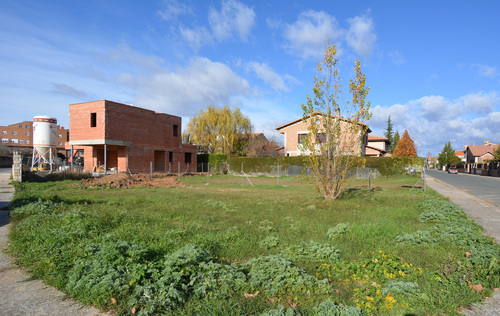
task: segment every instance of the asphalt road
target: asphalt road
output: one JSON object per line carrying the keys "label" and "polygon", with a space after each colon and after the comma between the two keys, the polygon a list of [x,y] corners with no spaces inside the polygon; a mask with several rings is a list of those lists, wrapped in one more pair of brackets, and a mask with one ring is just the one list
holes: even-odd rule
{"label": "asphalt road", "polygon": [[463,191],[475,196],[482,200],[486,201],[493,204],[498,207],[500,207],[500,177],[492,177],[476,175],[462,174],[448,174],[447,172],[432,170],[426,170],[428,175],[436,179],[452,186],[461,191]]}

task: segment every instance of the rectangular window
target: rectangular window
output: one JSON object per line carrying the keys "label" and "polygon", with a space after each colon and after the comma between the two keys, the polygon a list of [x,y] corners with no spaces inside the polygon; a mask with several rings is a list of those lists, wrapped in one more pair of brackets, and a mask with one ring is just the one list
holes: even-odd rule
{"label": "rectangular window", "polygon": [[62,135],[60,134],[59,133],[58,138],[62,138]]}
{"label": "rectangular window", "polygon": [[173,153],[171,150],[169,153],[169,163],[173,163]]}
{"label": "rectangular window", "polygon": [[67,132],[67,140],[69,143],[70,138],[69,140],[69,132]]}
{"label": "rectangular window", "polygon": [[89,113],[91,114],[90,119],[90,127],[96,127],[97,125],[97,114],[95,113]]}
{"label": "rectangular window", "polygon": [[30,141],[28,140],[27,139],[26,144],[30,144]]}
{"label": "rectangular window", "polygon": [[176,137],[178,136],[178,125],[173,125],[173,136]]}
{"label": "rectangular window", "polygon": [[186,165],[188,162],[190,165],[191,161],[191,153],[187,153],[186,151],[185,156],[185,161]]}
{"label": "rectangular window", "polygon": [[13,130],[12,135],[17,135],[17,133],[18,132],[14,131]]}
{"label": "rectangular window", "polygon": [[16,143],[17,144],[18,143],[18,139],[11,139],[11,143]]}
{"label": "rectangular window", "polygon": [[298,134],[298,143],[301,144],[305,141],[307,134]]}
{"label": "rectangular window", "polygon": [[21,144],[24,144],[24,140],[19,140],[20,145]]}
{"label": "rectangular window", "polygon": [[25,132],[25,136],[30,136],[30,133],[29,132]]}
{"label": "rectangular window", "polygon": [[29,128],[29,125],[25,125],[25,128]]}
{"label": "rectangular window", "polygon": [[4,135],[7,135],[7,131],[2,131],[3,136]]}
{"label": "rectangular window", "polygon": [[21,124],[20,123],[19,128],[23,128],[23,124]]}
{"label": "rectangular window", "polygon": [[9,142],[8,138],[2,138],[1,141],[1,143],[9,143]]}
{"label": "rectangular window", "polygon": [[326,135],[323,133],[317,133],[316,136],[316,142],[319,143],[326,143]]}
{"label": "rectangular window", "polygon": [[58,145],[61,146],[62,144],[62,142],[58,142]]}

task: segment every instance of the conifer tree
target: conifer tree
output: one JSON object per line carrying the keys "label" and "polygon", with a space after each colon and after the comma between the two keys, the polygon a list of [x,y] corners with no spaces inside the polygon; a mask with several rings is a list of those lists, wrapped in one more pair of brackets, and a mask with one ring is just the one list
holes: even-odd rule
{"label": "conifer tree", "polygon": [[394,151],[393,156],[398,157],[417,157],[417,151],[414,144],[414,141],[411,139],[407,130],[406,129],[402,137],[399,141]]}
{"label": "conifer tree", "polygon": [[390,114],[387,121],[387,124],[386,131],[384,135],[388,140],[389,144],[388,151],[391,152],[394,150],[394,140],[393,123],[392,125]]}
{"label": "conifer tree", "polygon": [[445,166],[450,165],[454,163],[458,163],[462,160],[456,156],[455,152],[456,151],[452,148],[450,140],[443,148],[442,152],[439,154],[438,159],[439,164]]}
{"label": "conifer tree", "polygon": [[395,132],[397,133],[395,133],[393,138],[393,142],[390,147],[390,151],[388,152],[393,153],[400,139],[400,136],[398,131]]}

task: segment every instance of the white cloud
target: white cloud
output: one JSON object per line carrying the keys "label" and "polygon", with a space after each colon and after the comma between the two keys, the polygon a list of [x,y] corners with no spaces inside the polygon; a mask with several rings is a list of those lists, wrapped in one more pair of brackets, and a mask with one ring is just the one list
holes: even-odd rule
{"label": "white cloud", "polygon": [[388,107],[376,106],[372,108],[373,116],[369,123],[374,135],[384,134],[387,123],[387,117],[391,114],[391,120],[397,130],[401,135],[406,128],[415,142],[419,155],[426,155],[429,151],[434,155],[441,151],[444,144],[450,141],[455,150],[462,150],[466,143],[472,143],[481,144],[486,140],[493,142],[499,142],[500,128],[500,99],[497,92],[482,92],[465,95],[453,100],[448,99],[442,96],[427,96],[401,104],[396,104]]}
{"label": "white cloud", "polygon": [[234,105],[236,100],[241,96],[253,95],[253,91],[247,81],[236,74],[225,64],[218,62],[214,62],[206,58],[199,57],[191,60],[189,65],[174,72],[164,68],[151,73],[132,76],[128,74],[122,74],[116,79],[127,85],[135,91],[134,97],[137,103],[164,112],[187,116],[194,115],[201,108],[211,104],[222,105]]}
{"label": "white cloud", "polygon": [[477,70],[479,75],[492,79],[495,79],[497,76],[497,69],[494,67],[486,65],[478,64],[473,64],[472,67],[473,67]]}
{"label": "white cloud", "polygon": [[168,21],[176,20],[178,16],[187,14],[191,14],[193,13],[190,7],[185,4],[186,3],[181,3],[175,0],[169,0],[165,1],[165,8],[157,13],[164,19]]}
{"label": "white cloud", "polygon": [[398,66],[406,63],[407,61],[404,57],[401,52],[397,50],[392,50],[394,51],[389,52],[389,56],[394,64]]}
{"label": "white cloud", "polygon": [[348,21],[349,25],[350,25],[346,35],[346,41],[349,46],[356,52],[364,58],[368,60],[371,56],[375,45],[376,39],[376,35],[374,31],[374,27],[372,18],[367,15],[363,15],[361,16],[357,16],[353,18],[349,18]]}
{"label": "white cloud", "polygon": [[255,72],[258,77],[271,86],[274,90],[289,91],[289,89],[286,85],[284,81],[283,77],[273,71],[271,67],[266,64],[254,62],[251,62],[247,64],[251,70]]}
{"label": "white cloud", "polygon": [[185,28],[181,26],[180,29],[181,36],[185,39],[193,50],[198,51],[201,47],[205,45],[214,42],[209,32],[206,28],[202,27],[196,28],[195,29]]}
{"label": "white cloud", "polygon": [[324,50],[327,45],[329,40],[336,44],[338,53],[341,51],[340,42],[345,32],[338,24],[336,18],[323,11],[314,11],[310,10],[300,14],[298,20],[293,24],[287,24],[285,27],[284,35],[288,42],[287,47],[290,53],[294,54],[304,59],[320,59],[323,55]]}
{"label": "white cloud", "polygon": [[237,33],[241,40],[246,41],[255,22],[255,13],[253,9],[248,7],[241,3],[233,0],[223,1],[221,11],[218,11],[212,7],[209,12],[209,24],[216,39],[220,41],[227,39],[233,36],[233,33]]}
{"label": "white cloud", "polygon": [[487,93],[481,92],[467,95],[460,98],[459,101],[464,107],[467,112],[471,112],[475,113],[480,114],[488,113],[494,110],[496,106],[500,104],[500,98],[495,91]]}

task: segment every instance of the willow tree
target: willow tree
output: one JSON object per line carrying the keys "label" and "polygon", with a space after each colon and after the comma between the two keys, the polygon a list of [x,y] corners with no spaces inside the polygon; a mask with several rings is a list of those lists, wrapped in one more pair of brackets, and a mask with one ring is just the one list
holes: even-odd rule
{"label": "willow tree", "polygon": [[239,108],[231,109],[228,105],[221,108],[211,105],[205,109],[201,109],[199,113],[191,118],[188,124],[187,129],[183,137],[186,142],[200,146],[205,152],[212,153],[221,153],[230,155],[234,150],[234,146],[242,135],[252,132],[252,125],[250,119],[242,113]]}
{"label": "willow tree", "polygon": [[354,72],[354,78],[350,80],[349,87],[350,97],[346,100],[337,66],[336,49],[334,44],[326,48],[324,54],[324,60],[317,64],[317,74],[314,79],[313,95],[307,95],[307,103],[302,105],[303,113],[303,122],[307,124],[308,133],[302,140],[302,154],[307,157],[306,161],[311,173],[312,179],[318,192],[326,199],[333,200],[339,196],[347,177],[349,169],[353,167],[359,155],[363,152],[363,138],[369,127],[363,123],[371,117],[369,110],[370,103],[364,101],[370,89],[365,83],[365,76],[361,71],[359,59],[355,61]]}

